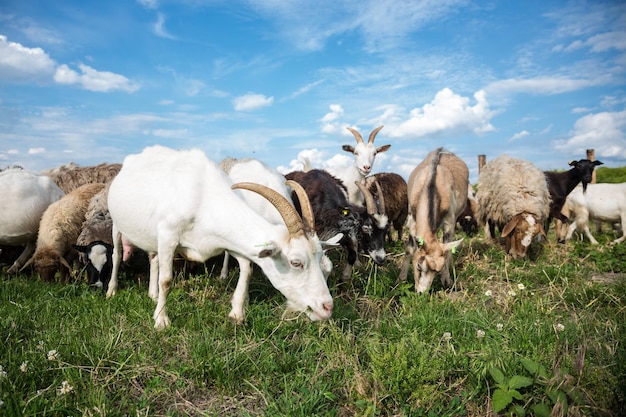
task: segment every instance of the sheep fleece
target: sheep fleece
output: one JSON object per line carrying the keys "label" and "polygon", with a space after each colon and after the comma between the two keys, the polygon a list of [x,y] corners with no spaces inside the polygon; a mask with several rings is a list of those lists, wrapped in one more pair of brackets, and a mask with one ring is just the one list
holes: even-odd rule
{"label": "sheep fleece", "polygon": [[500,226],[506,225],[516,214],[527,212],[536,215],[539,222],[543,222],[547,218],[549,211],[550,197],[544,173],[531,162],[514,158],[507,155],[503,155],[484,165],[479,177],[477,197],[479,204],[479,218],[483,225],[490,219]]}

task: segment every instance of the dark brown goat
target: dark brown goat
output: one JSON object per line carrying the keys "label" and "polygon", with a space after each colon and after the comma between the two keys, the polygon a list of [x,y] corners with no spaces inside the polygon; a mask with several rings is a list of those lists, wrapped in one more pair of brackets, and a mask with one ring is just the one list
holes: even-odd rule
{"label": "dark brown goat", "polygon": [[[403,177],[394,173],[378,173],[373,175],[366,177],[366,185],[376,200],[379,198],[377,188],[375,184],[376,180],[380,184],[385,206],[385,214],[387,215],[389,222],[397,232],[397,240],[402,241],[403,228],[405,225],[408,214],[408,207],[407,184]],[[394,242],[392,235],[391,227],[390,226],[387,235],[387,239],[390,243]]]}
{"label": "dark brown goat", "polygon": [[595,166],[604,164],[599,161],[591,161],[587,159],[583,159],[578,161],[572,161],[568,164],[573,168],[565,172],[543,171],[546,178],[551,199],[549,214],[544,228],[547,234],[552,218],[554,218],[561,222],[568,223],[568,218],[561,213],[567,197],[570,193],[582,181],[583,189],[585,193],[587,185],[592,181],[592,176]]}

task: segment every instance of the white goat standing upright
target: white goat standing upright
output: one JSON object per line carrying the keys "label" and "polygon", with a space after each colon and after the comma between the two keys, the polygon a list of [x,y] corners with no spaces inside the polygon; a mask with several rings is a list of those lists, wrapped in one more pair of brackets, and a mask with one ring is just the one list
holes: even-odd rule
{"label": "white goat standing upright", "polygon": [[[623,242],[626,238],[626,183],[600,183],[598,184],[588,184],[585,193],[582,186],[578,186],[568,195],[563,209],[565,211],[571,222],[567,230],[567,234],[564,240],[569,240],[577,229],[582,229],[593,245],[598,244],[598,241],[594,238],[589,229],[589,220],[593,220],[604,221],[612,223],[620,222],[623,235],[610,243],[617,244]],[[562,227],[562,233],[566,229]]]}
{"label": "white goat standing upright", "polygon": [[[121,233],[136,247],[156,254],[158,265],[158,299],[154,314],[155,328],[162,328],[171,324],[166,309],[166,298],[172,279],[172,265],[175,252],[190,260],[202,262],[227,250],[233,255],[244,257],[259,265],[274,287],[286,297],[288,309],[305,312],[312,320],[326,320],[332,315],[333,301],[320,265],[323,254],[322,244],[314,231],[314,221],[310,210],[303,211],[302,219],[293,207],[277,192],[261,185],[249,183],[233,184],[226,174],[200,150],[177,151],[160,146],[145,148],[142,153],[126,156],[121,170],[110,186],[108,204],[113,223],[114,246],[112,276],[107,293],[108,298],[116,293],[117,276],[121,258]],[[285,225],[273,225],[261,216],[235,193],[231,187],[245,189],[259,193],[269,200],[280,212]],[[244,300],[246,295],[236,294],[232,300]],[[230,317],[238,322],[243,319],[231,313]],[[243,306],[234,306],[233,311],[243,311]]]}
{"label": "white goat standing upright", "polygon": [[355,129],[348,127],[347,128],[354,136],[356,140],[356,147],[346,144],[342,146],[343,150],[354,154],[354,164],[331,173],[342,181],[346,187],[348,192],[348,201],[353,204],[360,206],[364,206],[364,196],[354,182],[365,183],[365,177],[371,173],[375,158],[378,153],[386,152],[392,145],[389,144],[378,147],[374,146],[374,141],[377,134],[383,127],[382,125],[372,131],[369,136],[367,144],[365,143],[360,133]]}
{"label": "white goat standing upright", "polygon": [[16,273],[31,256],[35,251],[40,221],[48,206],[64,196],[64,192],[48,177],[41,174],[21,169],[13,168],[0,172],[0,244],[14,246],[26,245],[24,251],[7,271],[9,273]]}

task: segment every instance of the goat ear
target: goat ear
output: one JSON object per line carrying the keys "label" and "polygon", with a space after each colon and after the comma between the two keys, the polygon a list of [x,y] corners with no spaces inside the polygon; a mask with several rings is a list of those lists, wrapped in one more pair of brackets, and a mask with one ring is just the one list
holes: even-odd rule
{"label": "goat ear", "polygon": [[593,164],[596,166],[598,165],[602,165],[604,164],[600,161],[596,161],[598,160],[594,161],[593,160]]}
{"label": "goat ear", "polygon": [[385,152],[390,149],[391,145],[389,144],[385,145],[384,145],[377,148],[377,153],[380,153]]}
{"label": "goat ear", "polygon": [[280,251],[280,249],[272,242],[268,243],[262,244],[263,248],[259,253],[258,256],[261,258],[269,257],[273,257],[277,255]]}
{"label": "goat ear", "polygon": [[520,213],[514,217],[514,218],[510,220],[504,228],[501,233],[501,237],[505,237],[511,233],[515,228],[518,224],[522,217]]}
{"label": "goat ear", "polygon": [[339,233],[336,235],[328,240],[320,242],[322,246],[323,249],[328,249],[326,248],[334,247],[338,245],[340,240],[344,237],[343,233]]}
{"label": "goat ear", "polygon": [[345,144],[347,145],[342,145],[342,150],[346,151],[347,152],[354,153],[354,149],[355,150],[353,146],[349,145]]}
{"label": "goat ear", "polygon": [[461,239],[451,242],[445,243],[444,246],[444,251],[450,251],[453,253],[455,253],[458,246],[462,243],[463,239],[462,237]]}
{"label": "goat ear", "polygon": [[32,256],[31,257],[19,270],[19,272],[21,272],[25,269],[30,265],[33,263],[34,259]]}
{"label": "goat ear", "polygon": [[579,161],[573,160],[571,161],[570,161],[568,165],[571,166],[573,166]]}

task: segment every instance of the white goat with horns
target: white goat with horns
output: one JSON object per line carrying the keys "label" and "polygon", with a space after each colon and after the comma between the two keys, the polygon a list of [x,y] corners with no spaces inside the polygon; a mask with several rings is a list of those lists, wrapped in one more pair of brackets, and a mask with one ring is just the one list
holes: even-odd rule
{"label": "white goat with horns", "polygon": [[383,127],[382,125],[372,131],[369,136],[367,144],[365,143],[360,133],[356,130],[350,127],[345,127],[356,137],[356,146],[346,144],[342,146],[343,150],[354,154],[354,164],[331,173],[342,181],[346,187],[348,192],[348,201],[358,206],[363,206],[365,201],[362,193],[354,182],[365,183],[365,177],[371,173],[375,158],[378,153],[385,152],[392,146],[389,144],[378,147],[375,147],[374,142],[376,135]]}
{"label": "white goat with horns", "polygon": [[[167,295],[172,279],[172,264],[175,253],[180,253],[188,259],[201,262],[226,250],[235,256],[244,257],[259,265],[274,287],[286,297],[288,309],[305,312],[312,320],[326,320],[332,315],[333,303],[320,263],[323,255],[322,243],[316,235],[311,209],[303,210],[303,217],[277,192],[260,184],[244,183],[234,184],[222,170],[199,150],[176,151],[160,146],[153,146],[136,155],[126,156],[120,172],[110,185],[108,204],[113,223],[114,252],[112,274],[107,296],[115,295],[117,287],[117,276],[122,251],[121,233],[135,246],[156,255],[158,266],[158,288],[157,305],[154,313],[155,329],[166,327],[171,323],[165,309]],[[281,214],[285,225],[271,224],[253,209],[230,188],[250,190],[263,196],[271,202]],[[243,321],[243,302],[247,297],[239,293],[245,287],[238,284],[233,299],[233,308],[228,317],[238,322]],[[304,195],[296,184],[288,184]],[[155,279],[151,271],[151,281]]]}

